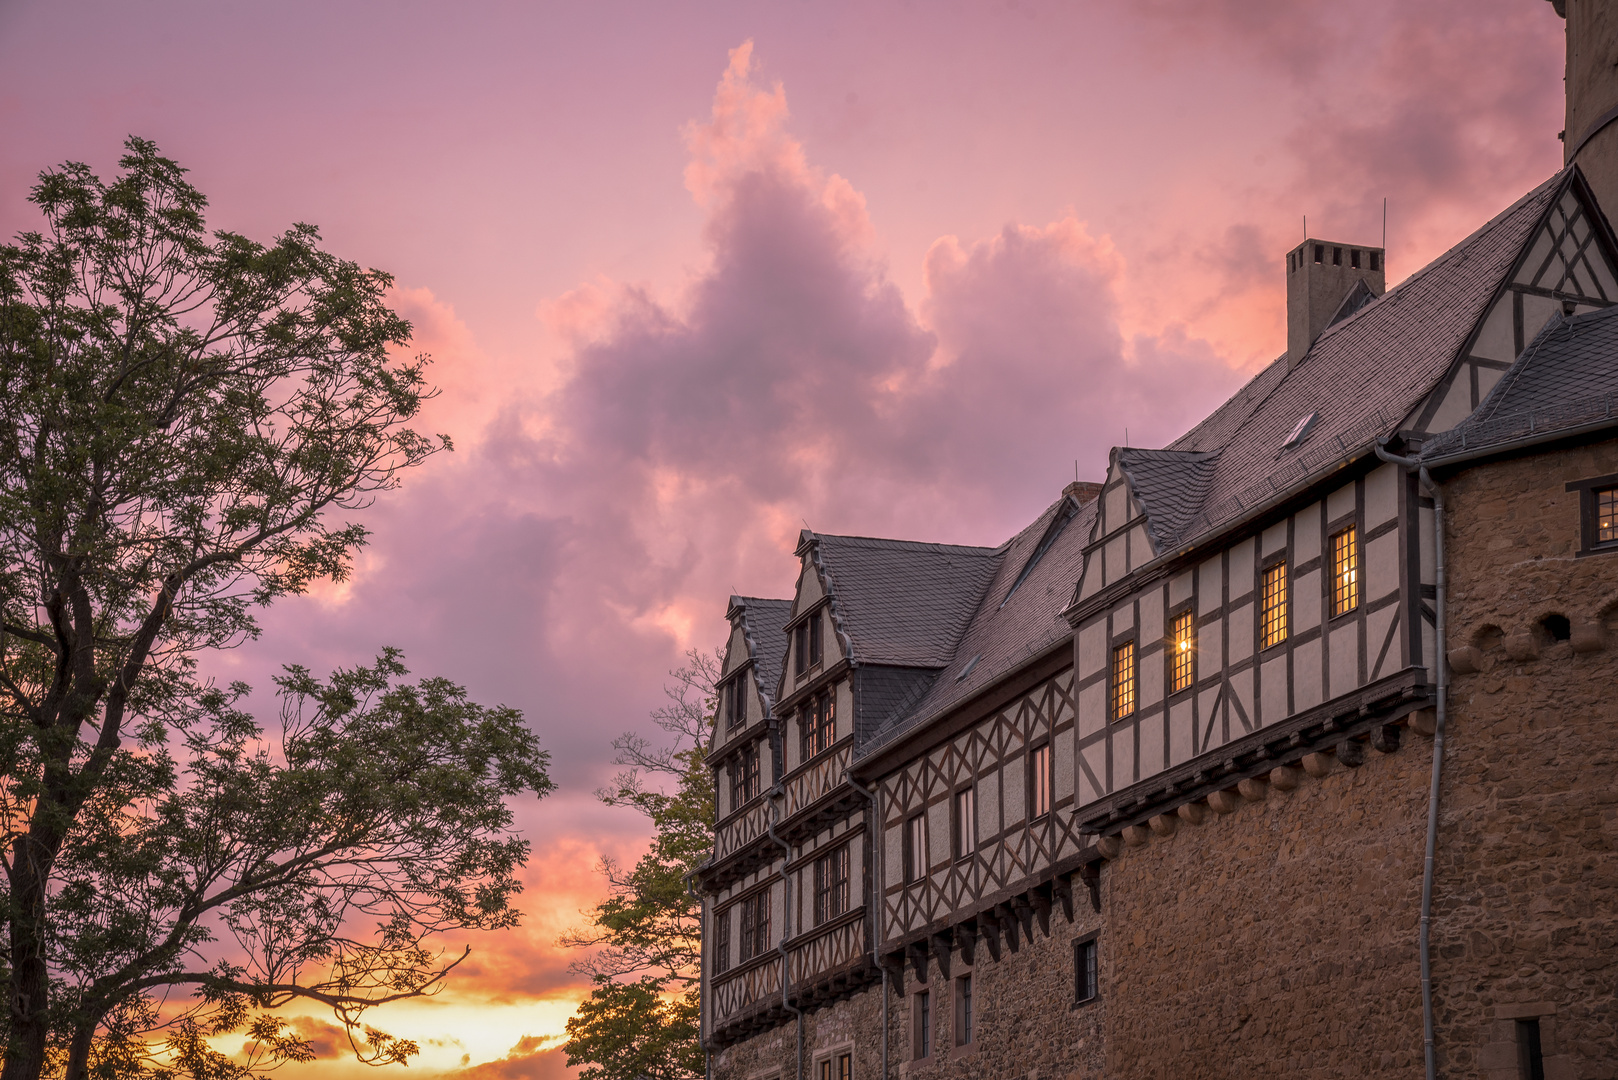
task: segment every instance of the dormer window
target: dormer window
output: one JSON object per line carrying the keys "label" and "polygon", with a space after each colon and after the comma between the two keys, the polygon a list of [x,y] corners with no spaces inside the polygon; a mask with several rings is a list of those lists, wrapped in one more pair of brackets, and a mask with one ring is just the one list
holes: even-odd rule
{"label": "dormer window", "polygon": [[802,741],[802,757],[806,760],[828,749],[835,739],[835,698],[832,692],[826,691],[815,695],[801,713]]}
{"label": "dormer window", "polygon": [[746,694],[747,678],[745,672],[727,685],[724,699],[729,729],[742,727],[746,721]]}
{"label": "dormer window", "polygon": [[823,660],[822,637],[822,622],[818,613],[810,619],[808,626],[808,654],[809,666],[812,668],[821,664]]}
{"label": "dormer window", "polygon": [[730,769],[731,787],[731,809],[736,809],[757,797],[760,787],[759,747],[755,744],[746,748],[732,761]]}

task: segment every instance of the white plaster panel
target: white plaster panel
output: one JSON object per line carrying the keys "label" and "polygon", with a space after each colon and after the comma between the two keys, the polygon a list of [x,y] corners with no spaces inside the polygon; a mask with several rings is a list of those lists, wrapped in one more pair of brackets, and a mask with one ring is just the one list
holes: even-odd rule
{"label": "white plaster panel", "polygon": [[1366,664],[1368,674],[1373,680],[1388,675],[1399,668],[1402,651],[1397,630],[1384,658],[1381,673],[1376,672],[1377,659],[1399,606],[1392,603],[1386,607],[1367,616],[1366,645],[1367,649]]}
{"label": "white plaster panel", "polygon": [[1607,298],[1612,299],[1618,298],[1618,280],[1615,276],[1612,268],[1601,251],[1599,245],[1592,245],[1585,250]]}
{"label": "white plaster panel", "polygon": [[1104,515],[1102,536],[1121,527],[1127,519],[1127,486],[1121,483],[1106,492],[1102,507]]}
{"label": "white plaster panel", "polygon": [[[1229,616],[1230,637],[1229,650],[1229,659],[1231,663],[1237,663],[1253,654],[1254,634],[1253,628],[1254,610],[1252,603],[1244,603],[1231,609]],[[1210,655],[1210,662],[1217,664],[1219,658],[1216,652]]]}
{"label": "white plaster panel", "polygon": [[1139,641],[1142,646],[1164,638],[1164,594],[1162,586],[1157,586],[1140,595],[1141,624]]}
{"label": "white plaster panel", "polygon": [[1320,505],[1316,503],[1306,508],[1294,516],[1292,562],[1299,564],[1309,561],[1320,554]]}
{"label": "white plaster panel", "polygon": [[741,626],[733,626],[726,650],[725,664],[722,674],[727,674],[732,671],[749,657],[744,633]]}
{"label": "white plaster panel", "polygon": [[1202,563],[1198,567],[1199,611],[1206,612],[1217,608],[1223,603],[1222,588],[1222,571],[1220,558],[1217,556]]}
{"label": "white plaster panel", "polygon": [[1515,358],[1515,345],[1513,327],[1513,309],[1512,294],[1508,292],[1500,297],[1492,307],[1471,350],[1472,355],[1510,364]]}
{"label": "white plaster panel", "polygon": [[1103,561],[1097,552],[1085,557],[1079,592],[1080,598],[1086,598],[1097,592],[1103,587],[1104,579],[1104,569],[1101,565]]}
{"label": "white plaster panel", "polygon": [[1433,660],[1436,654],[1436,628],[1423,618],[1420,623],[1422,649],[1421,654],[1423,667],[1427,672],[1427,681],[1431,684],[1436,681],[1436,673],[1434,669]]}
{"label": "white plaster panel", "polygon": [[1085,738],[1105,727],[1106,719],[1106,687],[1104,681],[1099,681],[1082,689],[1077,696],[1078,700],[1079,713],[1077,721],[1080,737]]}
{"label": "white plaster panel", "polygon": [[[1529,254],[1515,280],[1519,284],[1533,284],[1533,279],[1552,247],[1552,240],[1548,229],[1542,229],[1536,238]],[[1529,336],[1525,333],[1524,337],[1525,343]]]}
{"label": "white plaster panel", "polygon": [[835,684],[835,732],[837,738],[852,737],[854,714],[851,683],[845,679]]}
{"label": "white plaster panel", "polygon": [[[1197,695],[1200,730],[1198,737],[1204,744],[1196,751],[1200,753],[1224,743],[1223,725],[1219,717],[1215,712],[1215,702],[1220,699],[1221,687],[1215,686],[1201,692]],[[1213,732],[1208,731],[1211,722]]]}
{"label": "white plaster panel", "polygon": [[1084,678],[1103,670],[1107,662],[1106,650],[1107,642],[1107,633],[1105,620],[1097,619],[1081,627],[1078,636],[1078,653],[1079,669],[1075,677]]}
{"label": "white plaster panel", "polygon": [[823,629],[823,645],[825,656],[825,662],[828,666],[844,658],[845,653],[842,639],[836,632],[829,608],[823,610],[818,617],[824,620]]}
{"label": "white plaster panel", "polygon": [[1197,628],[1198,669],[1196,673],[1199,678],[1212,673],[1222,666],[1222,637],[1225,628],[1222,620],[1214,619]]}
{"label": "white plaster panel", "polygon": [[1504,370],[1479,366],[1476,375],[1478,386],[1480,403],[1486,398],[1504,374]]}
{"label": "white plaster panel", "polygon": [[1134,605],[1130,602],[1126,602],[1112,611],[1112,634],[1116,635],[1127,631],[1133,628],[1135,623],[1134,616]]}
{"label": "white plaster panel", "polygon": [[1330,521],[1336,521],[1354,511],[1356,503],[1356,485],[1351,483],[1335,490],[1327,496],[1327,516]]}
{"label": "white plaster panel", "polygon": [[1172,578],[1169,583],[1169,601],[1170,605],[1176,605],[1189,599],[1193,592],[1193,572],[1187,571]]}
{"label": "white plaster panel", "polygon": [[930,864],[937,865],[947,862],[950,857],[951,834],[949,817],[950,811],[950,800],[945,800],[929,807],[927,811],[928,849]]}
{"label": "white plaster panel", "polygon": [[1056,734],[1053,739],[1053,760],[1054,782],[1053,801],[1058,801],[1073,794],[1074,741],[1072,731],[1069,729]]}
{"label": "white plaster panel", "polygon": [[1165,744],[1163,711],[1158,709],[1149,712],[1142,717],[1139,723],[1140,743],[1140,774],[1142,778],[1162,771],[1165,766],[1166,748]]}
{"label": "white plaster panel", "polygon": [[721,768],[716,770],[716,789],[715,793],[716,813],[716,818],[722,819],[729,814],[732,809],[729,788],[730,790],[728,768]]}
{"label": "white plaster panel", "polygon": [[1164,656],[1160,653],[1147,658],[1138,657],[1138,684],[1140,695],[1140,706],[1149,707],[1161,701],[1164,695]]}
{"label": "white plaster panel", "polygon": [[1293,703],[1295,711],[1302,711],[1318,705],[1324,699],[1323,686],[1322,641],[1319,638],[1295,647],[1293,654]]}
{"label": "white plaster panel", "polygon": [[1390,464],[1384,464],[1368,474],[1365,480],[1365,523],[1368,530],[1396,517],[1397,513],[1397,499],[1398,467]]}
{"label": "white plaster panel", "polygon": [[1112,780],[1114,791],[1132,784],[1135,779],[1135,761],[1133,724],[1126,723],[1116,725],[1111,737],[1113,767]]}
{"label": "white plaster panel", "polygon": [[977,809],[982,836],[991,836],[1000,832],[1001,824],[999,802],[1000,780],[998,771],[988,771],[983,774],[977,784],[978,796]]}
{"label": "white plaster panel", "polygon": [[1263,662],[1261,676],[1261,703],[1262,715],[1259,721],[1261,726],[1275,723],[1285,719],[1289,712],[1287,702],[1287,670],[1285,654]]}
{"label": "white plaster panel", "polygon": [[1010,828],[1018,825],[1026,819],[1025,778],[1026,758],[1020,754],[1008,760],[1001,772],[1004,791],[1002,802],[1004,811],[1004,828]]}
{"label": "white plaster panel", "polygon": [[818,574],[810,560],[806,556],[802,564],[793,613],[802,612],[822,597],[824,593],[820,583]]}
{"label": "white plaster panel", "polygon": [[1229,595],[1232,600],[1236,600],[1250,593],[1254,587],[1254,538],[1247,538],[1230,549],[1230,582]]}
{"label": "white plaster panel", "polygon": [[1284,548],[1287,540],[1287,523],[1282,521],[1264,530],[1261,536],[1261,554],[1267,556]]}
{"label": "white plaster panel", "polygon": [[1129,565],[1131,569],[1137,568],[1151,560],[1153,553],[1150,540],[1143,526],[1138,525],[1131,528],[1128,533],[1129,547]]}
{"label": "white plaster panel", "polygon": [[1397,590],[1399,561],[1398,550],[1399,530],[1394,530],[1366,544],[1366,561],[1365,600],[1377,600]]}
{"label": "white plaster panel", "polygon": [[1240,714],[1245,713],[1249,723],[1256,726],[1258,721],[1258,712],[1255,706],[1254,669],[1249,668],[1240,672],[1232,673],[1229,679],[1230,692],[1234,703],[1239,703],[1240,711],[1232,706],[1229,713],[1231,738],[1239,738],[1245,733]]}
{"label": "white plaster panel", "polygon": [[[1106,781],[1106,743],[1102,741],[1083,748],[1080,753],[1084,768],[1079,771],[1078,778],[1079,789],[1078,796],[1078,804],[1083,805],[1095,801],[1107,793],[1104,789]],[[1093,775],[1095,782],[1090,782]]]}
{"label": "white plaster panel", "polygon": [[1350,692],[1359,685],[1359,628],[1356,622],[1350,621],[1332,631],[1329,638],[1330,660],[1330,696],[1334,698]]}
{"label": "white plaster panel", "polygon": [[1321,574],[1318,570],[1294,578],[1291,590],[1292,609],[1291,616],[1291,633],[1300,634],[1318,625],[1321,618],[1322,591]]}
{"label": "white plaster panel", "polygon": [[1531,341],[1548,322],[1560,314],[1560,300],[1533,294],[1524,293],[1522,300],[1523,338],[1525,344]]}
{"label": "white plaster panel", "polygon": [[1193,708],[1191,698],[1188,696],[1170,706],[1170,715],[1168,749],[1170,767],[1176,766],[1188,760],[1195,755],[1193,743]]}
{"label": "white plaster panel", "polygon": [[1419,507],[1417,516],[1420,532],[1418,545],[1421,563],[1420,570],[1420,580],[1425,584],[1434,584],[1436,580],[1436,554],[1435,545],[1436,539],[1434,510],[1426,507]]}
{"label": "white plaster panel", "polygon": [[1106,579],[1109,584],[1125,576],[1128,571],[1126,556],[1127,552],[1125,536],[1120,535],[1107,542],[1104,547],[1106,572]]}
{"label": "white plaster panel", "polygon": [[1426,426],[1426,430],[1434,433],[1448,431],[1466,419],[1472,410],[1470,379],[1463,371],[1457,377],[1443,393],[1440,405]]}

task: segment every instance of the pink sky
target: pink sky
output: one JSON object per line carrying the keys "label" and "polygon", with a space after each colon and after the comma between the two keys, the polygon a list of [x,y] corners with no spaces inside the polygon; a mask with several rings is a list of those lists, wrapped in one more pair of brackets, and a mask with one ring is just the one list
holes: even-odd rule
{"label": "pink sky", "polygon": [[559,794],[519,811],[535,849],[522,931],[476,942],[472,971],[434,1004],[401,1010],[391,1024],[426,1043],[421,1071],[485,1077],[555,1076],[560,1062],[544,1050],[581,991],[554,939],[598,893],[597,854],[632,857],[643,840],[635,818],[594,804],[617,731],[640,726],[684,648],[721,642],[726,594],[787,595],[798,528],[994,545],[1031,520],[1075,473],[1099,479],[1112,444],[1162,445],[1284,348],[1284,254],[1303,234],[1378,244],[1387,196],[1390,282],[1408,275],[1561,165],[1561,22],[1543,0],[1150,0],[1099,2],[735,4],[84,3],[0,2],[0,233],[32,225],[23,196],[39,169],[71,158],[110,174],[125,134],[154,138],[212,199],[212,224],[265,238],[294,220],[319,224],[331,251],[391,272],[444,392],[428,421],[458,443],[365,517],[375,536],[352,584],[274,608],[261,641],[226,660],[231,673],[263,685],[280,662],[327,668],[401,645],[415,671],[463,681],[479,700],[521,707],[552,751]]}

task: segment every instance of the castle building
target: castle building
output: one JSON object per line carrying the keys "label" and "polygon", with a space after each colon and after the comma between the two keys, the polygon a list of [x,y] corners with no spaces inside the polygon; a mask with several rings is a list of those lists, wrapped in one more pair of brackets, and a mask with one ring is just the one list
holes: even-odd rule
{"label": "castle building", "polygon": [[713,854],[693,878],[705,901],[702,1034],[714,1080],[1062,1080],[1290,1076],[1618,1077],[1618,241],[1601,206],[1618,206],[1618,14],[1595,0],[1569,0],[1567,166],[1419,272],[1386,290],[1382,249],[1313,238],[1286,254],[1288,350],[1192,430],[1163,449],[1113,448],[1102,483],[1073,483],[1027,528],[995,548],[802,533],[791,600],[732,597],[711,763],[719,783]]}

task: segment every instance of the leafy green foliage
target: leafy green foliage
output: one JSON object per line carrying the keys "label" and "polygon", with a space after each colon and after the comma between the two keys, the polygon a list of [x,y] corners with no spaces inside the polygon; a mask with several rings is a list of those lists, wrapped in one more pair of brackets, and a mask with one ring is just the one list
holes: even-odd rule
{"label": "leafy green foliage", "polygon": [[[602,861],[611,892],[590,914],[591,926],[564,935],[562,944],[594,950],[574,968],[591,976],[596,988],[567,1025],[569,1065],[583,1065],[581,1080],[681,1080],[705,1073],[700,1034],[701,905],[687,889],[687,878],[711,852],[715,804],[712,772],[705,762],[716,713],[717,658],[692,651],[667,690],[669,703],[652,714],[656,723],[675,737],[672,745],[654,749],[644,738],[629,733],[614,741],[618,763],[631,766],[597,795],[609,806],[628,806],[642,813],[654,828],[650,848],[628,872],[611,860]],[[648,773],[669,777],[675,786],[670,794],[646,787]]]}
{"label": "leafy green foliage", "polygon": [[[322,252],[315,228],[297,224],[268,245],[205,227],[206,200],[151,143],[133,138],[110,185],[74,162],[43,174],[31,194],[45,225],[0,248],[0,838],[2,1080],[162,1075],[227,1078],[298,1057],[300,1045],[260,1012],[297,997],[329,1004],[353,1032],[371,1004],[432,991],[447,971],[429,938],[450,927],[505,927],[525,846],[511,835],[504,797],[549,788],[544,757],[513,711],[482,709],[441,679],[405,686],[397,655],[322,682],[295,668],[282,679],[283,727],[272,741],[240,707],[245,687],[216,688],[198,676],[198,654],[255,637],[254,608],[323,580],[344,580],[365,528],[343,519],[449,442],[406,427],[428,397],[424,358],[394,360],[411,329],[385,302],[392,278]],[[405,1061],[415,1047],[378,1032],[355,1041],[367,1060]],[[244,1030],[252,1037],[248,1064],[212,1054],[207,1037]],[[181,1017],[152,1003],[175,987],[196,995]]]}

